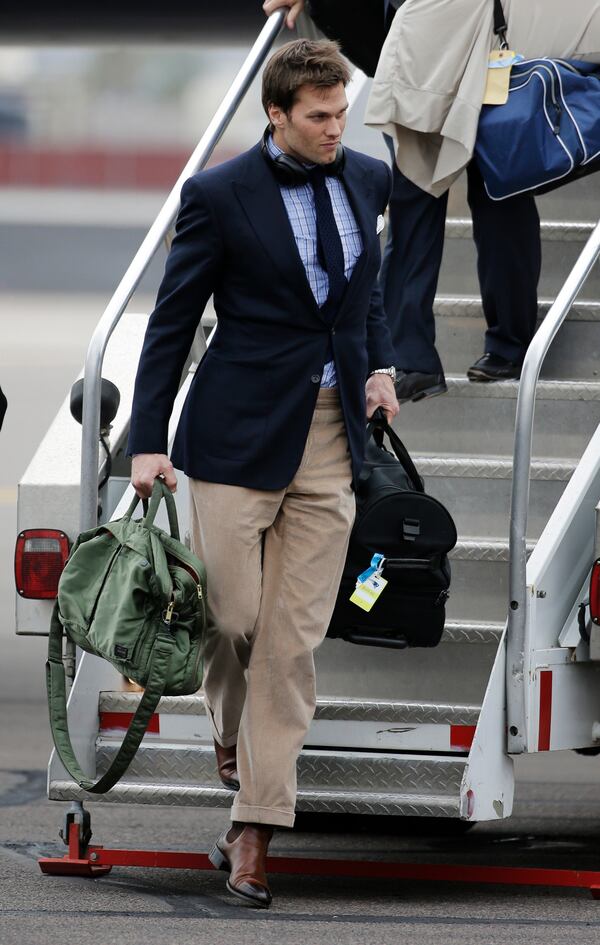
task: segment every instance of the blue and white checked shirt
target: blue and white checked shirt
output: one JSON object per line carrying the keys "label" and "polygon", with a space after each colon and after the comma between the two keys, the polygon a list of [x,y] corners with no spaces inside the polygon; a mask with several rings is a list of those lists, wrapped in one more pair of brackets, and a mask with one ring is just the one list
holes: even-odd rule
{"label": "blue and white checked shirt", "polygon": [[[313,188],[310,183],[293,186],[279,185],[285,207],[312,292],[318,305],[322,306],[327,299],[329,288],[329,280],[327,272],[321,265],[318,258],[317,225]],[[362,252],[363,246],[361,233],[353,213],[342,181],[336,176],[328,176],[325,181],[331,198],[334,216],[343,247],[346,280],[349,280],[357,260]],[[320,386],[329,388],[338,385],[334,361],[329,361],[324,366]],[[283,153],[270,136],[267,141],[268,150],[273,158]]]}

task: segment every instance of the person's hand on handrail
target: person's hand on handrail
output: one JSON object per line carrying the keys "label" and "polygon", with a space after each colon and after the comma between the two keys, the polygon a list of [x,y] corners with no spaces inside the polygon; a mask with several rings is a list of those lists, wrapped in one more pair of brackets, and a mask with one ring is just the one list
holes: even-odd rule
{"label": "person's hand on handrail", "polygon": [[268,17],[277,10],[283,7],[289,7],[290,10],[286,18],[286,26],[290,29],[294,28],[298,16],[304,9],[305,0],[266,0],[263,4],[263,10]]}

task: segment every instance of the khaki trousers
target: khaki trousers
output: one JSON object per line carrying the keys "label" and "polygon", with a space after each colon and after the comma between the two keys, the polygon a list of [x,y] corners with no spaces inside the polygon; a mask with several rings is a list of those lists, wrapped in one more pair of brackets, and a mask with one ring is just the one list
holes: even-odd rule
{"label": "khaki trousers", "polygon": [[348,446],[337,390],[321,389],[300,466],[287,489],[265,491],[190,479],[193,550],[207,565],[208,597],[219,630],[208,645],[204,682],[205,699],[216,739],[224,748],[237,744],[237,762],[240,787],[232,808],[232,820],[292,827],[296,795],[296,762],[314,713],[316,697],[314,651],[323,639],[333,610],[355,513]]}

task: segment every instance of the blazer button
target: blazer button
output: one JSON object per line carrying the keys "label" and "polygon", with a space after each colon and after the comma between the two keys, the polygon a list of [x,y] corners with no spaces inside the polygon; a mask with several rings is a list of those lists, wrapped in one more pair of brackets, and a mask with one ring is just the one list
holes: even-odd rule
{"label": "blazer button", "polygon": [[311,382],[315,384],[319,383],[322,377],[318,374],[313,374],[311,377]]}

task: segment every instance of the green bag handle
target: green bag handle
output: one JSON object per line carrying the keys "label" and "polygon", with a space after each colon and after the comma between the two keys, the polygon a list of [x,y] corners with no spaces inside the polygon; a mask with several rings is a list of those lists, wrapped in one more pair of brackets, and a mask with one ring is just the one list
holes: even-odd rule
{"label": "green bag handle", "polygon": [[58,615],[58,602],[56,602],[52,614],[49,637],[48,660],[46,664],[46,677],[50,723],[55,746],[63,766],[80,787],[91,793],[102,794],[114,786],[127,769],[133,758],[145,733],[150,720],[163,694],[175,645],[175,639],[169,632],[159,632],[155,640],[150,667],[148,682],[138,707],[125,735],[120,748],[109,769],[99,780],[95,781],[86,776],[78,762],[73,749],[68,728],[65,675],[62,653],[63,627]]}
{"label": "green bag handle", "polygon": [[[157,477],[154,481],[152,494],[149,505],[145,499],[143,500],[144,512],[143,524],[149,528],[154,522],[161,501],[164,497],[166,503],[170,532],[171,536],[179,541],[180,536],[176,506],[173,495],[164,482],[164,481]],[[140,501],[140,497],[136,493],[134,496],[130,505],[123,517],[130,519]]]}

